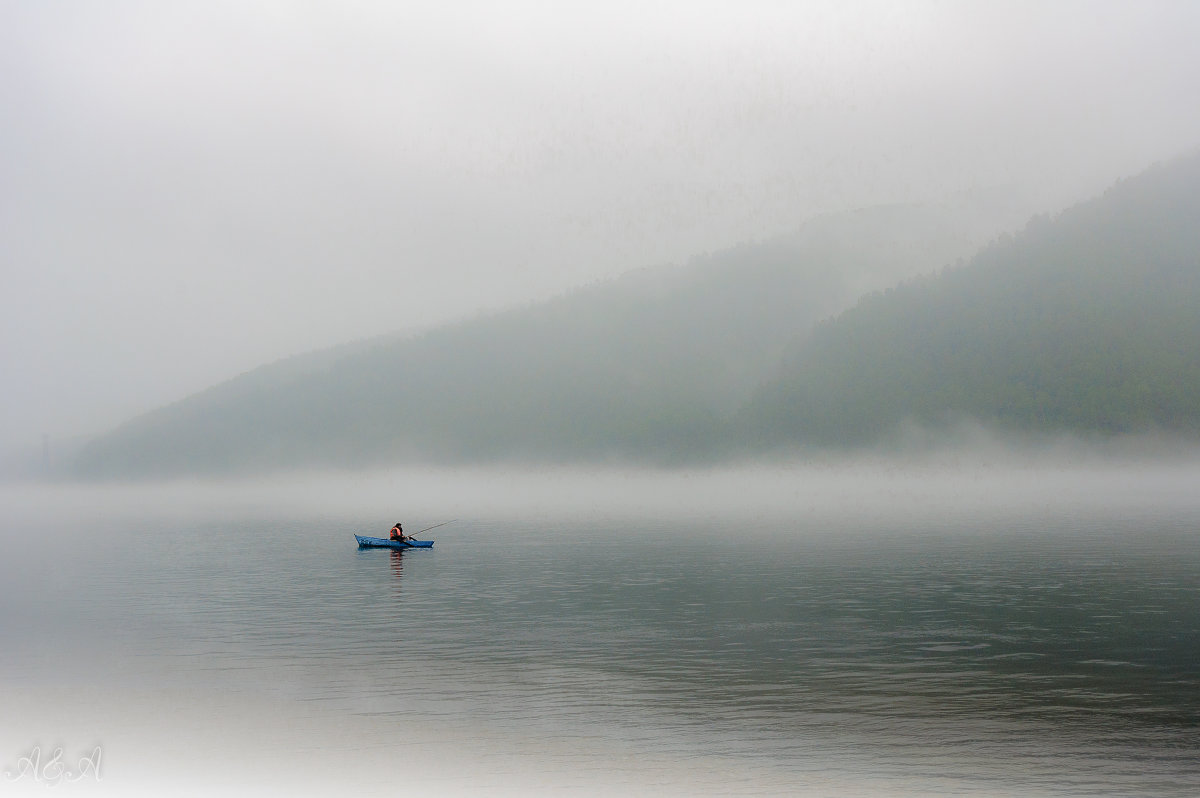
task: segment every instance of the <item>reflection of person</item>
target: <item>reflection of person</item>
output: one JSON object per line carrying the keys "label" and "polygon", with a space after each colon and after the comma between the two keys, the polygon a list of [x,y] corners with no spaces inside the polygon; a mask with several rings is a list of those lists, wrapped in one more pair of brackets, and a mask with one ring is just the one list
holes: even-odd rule
{"label": "reflection of person", "polygon": [[402,542],[406,542],[411,539],[410,536],[406,536],[403,531],[401,523],[397,522],[390,531],[389,539]]}

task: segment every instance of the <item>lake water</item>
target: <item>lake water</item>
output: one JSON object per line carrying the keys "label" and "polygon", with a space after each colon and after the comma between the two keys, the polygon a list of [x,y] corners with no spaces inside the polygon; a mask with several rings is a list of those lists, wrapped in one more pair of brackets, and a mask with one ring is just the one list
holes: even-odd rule
{"label": "lake water", "polygon": [[[104,751],[104,779],[61,785],[75,792],[202,791],[216,784],[246,793],[322,794],[331,784],[366,794],[420,793],[1194,796],[1200,788],[1200,501],[1191,494],[1196,472],[1117,470],[1100,473],[901,475],[877,472],[675,477],[539,478],[501,485],[490,504],[460,498],[495,477],[453,475],[372,485],[314,478],[300,490],[214,487],[10,490],[0,569],[4,649],[0,680],[11,707],[0,740],[0,765],[9,770],[32,747]],[[413,530],[462,510],[464,518],[435,532],[432,551],[358,550],[351,533],[383,535],[396,516]]]}

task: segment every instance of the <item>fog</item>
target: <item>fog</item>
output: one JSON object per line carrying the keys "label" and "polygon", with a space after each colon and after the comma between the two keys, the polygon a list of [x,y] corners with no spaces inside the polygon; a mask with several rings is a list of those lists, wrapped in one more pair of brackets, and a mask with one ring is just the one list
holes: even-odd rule
{"label": "fog", "polygon": [[812,215],[883,203],[940,200],[974,190],[1003,190],[1031,213],[1061,207],[1200,141],[1200,54],[1193,45],[1200,12],[1192,3],[844,3],[773,4],[620,3],[588,8],[509,2],[499,4],[38,2],[6,4],[0,14],[0,254],[3,269],[0,451],[39,447],[44,432],[56,446],[280,357],[391,331],[413,329],[548,296],[599,278],[789,231]]}
{"label": "fog", "polygon": [[1029,522],[1110,528],[1115,519],[1168,517],[1196,509],[1195,483],[1200,476],[1200,448],[1144,436],[1113,443],[1062,437],[1022,444],[975,427],[959,430],[952,440],[940,435],[879,454],[851,455],[809,452],[792,460],[664,470],[623,467],[401,467],[364,471],[306,471],[255,478],[181,479],[148,483],[22,484],[0,486],[0,498],[13,536],[24,535],[22,523],[72,524],[127,519],[137,527],[151,519],[228,521],[302,519],[307,526],[329,524],[320,535],[383,534],[399,517],[411,533],[454,520],[429,535],[465,544],[496,521],[542,524],[589,522],[624,529],[695,523],[698,535],[724,531],[758,544],[773,536],[835,538],[851,530],[883,541],[896,532],[970,536],[982,517],[1042,536]]}

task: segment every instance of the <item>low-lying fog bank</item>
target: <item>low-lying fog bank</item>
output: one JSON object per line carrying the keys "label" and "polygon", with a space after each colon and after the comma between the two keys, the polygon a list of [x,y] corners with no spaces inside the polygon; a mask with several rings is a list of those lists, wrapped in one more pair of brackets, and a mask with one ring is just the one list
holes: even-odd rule
{"label": "low-lying fog bank", "polygon": [[1200,447],[1191,442],[1144,436],[1095,443],[1067,437],[1026,442],[1001,441],[978,429],[962,428],[953,439],[928,437],[912,431],[892,452],[853,455],[810,452],[787,461],[669,470],[611,466],[587,467],[492,466],[488,467],[401,467],[371,471],[301,472],[252,478],[126,483],[11,483],[0,486],[0,502],[10,523],[25,517],[61,516],[83,524],[100,515],[235,517],[322,517],[374,521],[384,528],[400,517],[414,530],[453,518],[596,518],[616,521],[663,516],[725,520],[751,530],[756,520],[809,516],[952,519],[957,513],[1010,512],[1091,513],[1119,507],[1176,507],[1200,502],[1193,487],[1200,482]]}

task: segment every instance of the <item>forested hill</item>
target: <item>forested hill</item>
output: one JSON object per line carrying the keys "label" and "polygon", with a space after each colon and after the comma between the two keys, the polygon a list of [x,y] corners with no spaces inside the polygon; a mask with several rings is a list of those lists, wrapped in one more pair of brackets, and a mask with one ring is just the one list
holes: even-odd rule
{"label": "forested hill", "polygon": [[1112,434],[1159,428],[1200,432],[1200,154],[1161,165],[1053,218],[1036,218],[1015,236],[1001,236],[965,264],[947,265],[989,238],[987,221],[1004,215],[969,206],[879,208],[815,220],[794,236],[728,250],[682,266],[643,270],[543,303],[437,328],[417,336],[380,339],[272,364],[132,421],[86,446],[76,463],[82,476],[134,476],[242,472],[309,466],[362,466],[391,462],[481,462],[509,459],[594,461],[615,458],[662,463],[692,462],[795,445],[870,445],[910,420],[931,427],[972,419],[1008,429]]}
{"label": "forested hill", "polygon": [[1054,219],[1035,219],[1018,236],[1001,238],[964,266],[865,297],[852,309],[821,325],[786,358],[779,377],[757,395],[742,414],[742,433],[757,447],[789,442],[816,444],[867,444],[878,440],[907,418],[931,427],[970,418],[1009,429],[1123,433],[1152,428],[1200,431],[1200,155],[1192,155],[1119,183],[1099,198],[1070,209]]}
{"label": "forested hill", "polygon": [[647,269],[537,305],[445,326],[418,336],[381,339],[270,365],[141,417],[93,441],[78,458],[78,472],[87,475],[134,476],[262,470],[293,466],[353,466],[401,460],[456,462],[516,458],[591,460],[614,457],[671,461],[710,456],[726,443],[729,419],[777,367],[788,343],[804,336],[818,319],[847,308],[864,292],[968,255],[1014,220],[1011,203],[979,195],[946,205],[879,207],[815,219],[790,236],[720,252],[682,266]]}

